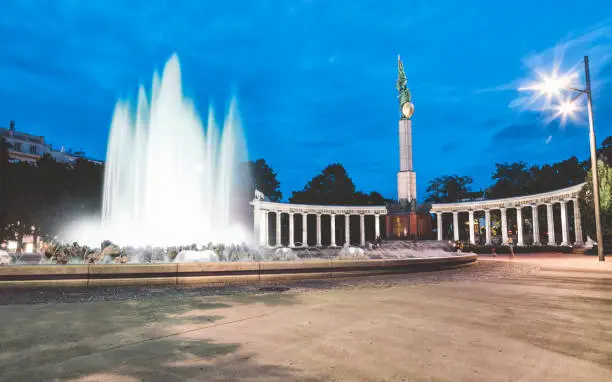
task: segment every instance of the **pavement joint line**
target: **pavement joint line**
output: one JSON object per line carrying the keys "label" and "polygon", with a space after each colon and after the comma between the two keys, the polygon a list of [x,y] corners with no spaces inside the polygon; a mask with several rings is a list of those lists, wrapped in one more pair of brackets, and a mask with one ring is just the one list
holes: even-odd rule
{"label": "pavement joint line", "polygon": [[[148,338],[141,340],[124,344],[114,346],[102,349],[96,350],[66,358],[61,362],[66,362],[78,358],[116,350],[123,348],[148,342],[172,337],[188,333],[197,332],[197,331],[231,324],[246,321],[253,319],[269,316],[269,313],[243,318],[222,323],[206,325],[206,326],[187,330],[179,332],[170,333],[165,335]],[[22,359],[18,361],[3,365],[2,367],[12,366],[23,361]],[[44,362],[46,363],[37,364],[37,367],[43,366],[49,363],[56,363],[58,362]]]}

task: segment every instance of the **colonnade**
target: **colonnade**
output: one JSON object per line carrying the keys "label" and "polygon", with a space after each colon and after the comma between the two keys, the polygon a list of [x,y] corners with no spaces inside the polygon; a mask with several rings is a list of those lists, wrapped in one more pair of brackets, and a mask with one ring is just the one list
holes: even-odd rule
{"label": "colonnade", "polygon": [[[282,227],[281,218],[283,214],[287,214],[289,218],[289,247],[295,247],[296,242],[301,242],[302,246],[308,246],[308,215],[316,215],[316,246],[322,247],[322,216],[326,215],[330,216],[330,222],[331,246],[337,246],[336,229],[336,221],[338,216],[344,216],[344,231],[345,235],[344,243],[350,243],[350,217],[355,215],[359,216],[360,235],[359,240],[360,245],[365,246],[366,242],[366,234],[365,217],[371,215],[375,217],[374,230],[374,237],[380,237],[380,217],[387,214],[385,206],[334,206],[302,205],[272,202],[256,199],[251,203],[254,207],[254,223],[255,233],[260,245],[269,245],[269,228],[270,214],[274,216],[276,229],[274,246],[281,246]],[[295,231],[295,219],[300,216],[302,220],[302,228],[300,233]]]}
{"label": "colonnade", "polygon": [[453,218],[452,228],[454,241],[459,240],[459,222],[458,213],[467,212],[469,217],[469,242],[475,245],[474,212],[484,211],[485,219],[485,244],[492,245],[491,224],[491,211],[500,210],[502,244],[509,244],[508,233],[507,210],[516,208],[517,222],[517,238],[516,245],[520,246],[524,245],[523,208],[531,208],[532,216],[532,232],[534,245],[540,244],[540,233],[538,207],[542,205],[546,205],[548,240],[547,245],[557,245],[555,234],[555,224],[553,212],[553,205],[559,202],[561,210],[561,232],[562,240],[559,245],[566,246],[571,245],[569,237],[568,202],[571,201],[573,205],[575,234],[575,240],[574,245],[584,245],[580,212],[578,205],[578,194],[584,184],[580,184],[572,187],[550,192],[520,197],[470,202],[439,204],[432,205],[432,212],[437,214],[437,240],[443,240],[443,234],[442,220],[443,214],[448,213],[452,214]]}

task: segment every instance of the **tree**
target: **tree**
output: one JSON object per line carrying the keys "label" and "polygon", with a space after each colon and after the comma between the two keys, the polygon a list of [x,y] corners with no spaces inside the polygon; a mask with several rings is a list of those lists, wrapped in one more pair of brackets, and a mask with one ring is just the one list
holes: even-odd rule
{"label": "tree", "polygon": [[0,183],[5,187],[5,200],[11,201],[6,207],[5,220],[3,224],[4,231],[0,233],[0,239],[15,239],[19,242],[25,234],[29,234],[33,225],[36,232],[46,237],[56,236],[65,224],[79,217],[99,214],[101,206],[103,167],[88,161],[79,159],[72,166],[57,162],[51,155],[44,155],[35,164],[26,162],[9,163],[7,170],[9,182]]}
{"label": "tree", "polygon": [[249,187],[250,197],[252,198],[254,194],[254,190],[256,189],[262,192],[272,201],[280,201],[282,198],[282,193],[280,190],[280,183],[277,178],[277,175],[272,168],[268,166],[264,159],[257,159],[259,160],[246,162],[245,165],[252,181]]}
{"label": "tree", "polygon": [[605,163],[609,166],[612,166],[612,136],[609,136],[602,142],[601,147],[598,151],[598,157]]}
{"label": "tree", "polygon": [[292,191],[292,197],[288,200],[292,203],[311,204],[346,205],[385,205],[385,200],[380,193],[374,192],[367,194],[356,190],[356,187],[345,168],[340,163],[328,165],[319,175],[313,177],[301,191]]}
{"label": "tree", "polygon": [[515,163],[510,163],[496,164],[496,170],[492,177],[494,183],[490,190],[491,195],[496,198],[501,198],[527,194],[532,187],[532,178],[525,162],[519,162]]}
{"label": "tree", "polygon": [[446,176],[438,177],[430,181],[426,191],[428,194],[425,200],[430,203],[449,203],[458,201],[466,197],[471,191],[470,185],[473,183],[473,179],[468,176],[459,176],[453,175],[451,176]]}
{"label": "tree", "polygon": [[[597,168],[599,179],[600,202],[601,222],[604,240],[604,248],[610,249],[612,245],[612,167],[605,164],[603,161],[599,160],[597,164]],[[579,204],[583,228],[587,235],[596,240],[595,220],[593,196],[592,173],[590,170],[587,175],[586,182],[579,195]]]}

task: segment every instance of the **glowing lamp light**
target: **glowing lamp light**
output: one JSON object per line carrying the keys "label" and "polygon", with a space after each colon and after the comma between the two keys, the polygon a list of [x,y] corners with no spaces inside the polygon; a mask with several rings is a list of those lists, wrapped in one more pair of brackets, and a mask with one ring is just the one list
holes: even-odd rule
{"label": "glowing lamp light", "polygon": [[569,76],[561,77],[557,77],[553,74],[551,77],[545,78],[542,83],[538,86],[541,93],[544,93],[550,95],[554,94],[558,94],[562,90],[569,86],[571,79]]}
{"label": "glowing lamp light", "polygon": [[559,113],[566,116],[569,115],[573,114],[577,109],[576,103],[572,102],[564,102],[558,106]]}

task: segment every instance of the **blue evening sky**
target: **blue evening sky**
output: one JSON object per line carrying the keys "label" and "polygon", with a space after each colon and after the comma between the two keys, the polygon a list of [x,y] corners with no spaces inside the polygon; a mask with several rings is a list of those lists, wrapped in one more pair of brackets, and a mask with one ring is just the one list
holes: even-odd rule
{"label": "blue evening sky", "polygon": [[416,109],[413,121],[415,167],[420,200],[429,180],[437,176],[454,174],[473,176],[477,187],[488,186],[495,162],[523,160],[538,164],[564,159],[572,155],[588,157],[588,133],[585,120],[560,127],[557,122],[546,124],[549,114],[529,110],[516,89],[524,79],[534,78],[533,68],[551,69],[555,58],[564,70],[580,64],[584,54],[590,55],[593,67],[595,119],[599,142],[612,133],[612,1],[517,0],[509,2],[482,0],[393,1],[389,0],[226,0],[222,1],[104,0],[8,0],[0,8],[0,127],[15,119],[18,129],[43,136],[56,146],[83,148],[90,156],[104,158],[112,109],[118,97],[133,96],[139,83],[149,85],[154,69],[159,69],[174,51],[181,60],[185,91],[204,116],[210,101],[220,114],[234,92],[238,101],[251,159],[264,158],[278,173],[285,199],[328,164],[340,161],[348,170],[359,189],[367,192],[377,190],[387,197],[395,197],[398,156],[396,80],[396,55],[401,53]]}

